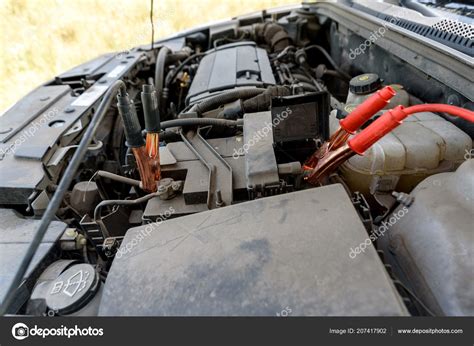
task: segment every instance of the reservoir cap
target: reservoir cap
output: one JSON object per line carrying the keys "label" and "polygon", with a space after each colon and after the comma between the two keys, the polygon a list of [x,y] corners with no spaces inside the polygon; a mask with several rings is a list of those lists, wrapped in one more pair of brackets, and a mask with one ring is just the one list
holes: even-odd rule
{"label": "reservoir cap", "polygon": [[361,95],[371,93],[377,90],[382,86],[382,82],[378,75],[374,73],[368,73],[359,75],[351,79],[349,83],[349,87],[350,91],[354,94]]}
{"label": "reservoir cap", "polygon": [[68,314],[78,310],[88,303],[94,296],[99,286],[100,282],[99,276],[92,265],[88,264],[77,264],[64,271],[63,273],[52,282],[45,299],[48,307],[50,309],[61,315]]}

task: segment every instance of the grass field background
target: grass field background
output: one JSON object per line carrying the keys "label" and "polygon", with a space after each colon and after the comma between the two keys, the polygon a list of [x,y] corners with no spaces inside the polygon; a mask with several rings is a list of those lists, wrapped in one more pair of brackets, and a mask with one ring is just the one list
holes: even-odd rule
{"label": "grass field background", "polygon": [[[0,40],[1,44],[0,59],[0,114],[35,87],[62,72],[106,52],[125,50],[137,45],[149,43],[151,39],[151,28],[149,14],[151,0],[0,0]],[[263,9],[298,2],[294,0],[233,0],[229,1],[205,0],[154,0],[154,12],[155,38],[160,38],[197,25]]]}

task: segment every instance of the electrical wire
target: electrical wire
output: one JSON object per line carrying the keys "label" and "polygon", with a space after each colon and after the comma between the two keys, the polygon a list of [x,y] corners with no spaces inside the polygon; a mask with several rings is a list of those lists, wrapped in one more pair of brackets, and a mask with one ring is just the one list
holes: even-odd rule
{"label": "electrical wire", "polygon": [[402,123],[404,119],[413,114],[421,112],[444,112],[464,119],[474,124],[474,112],[466,109],[454,106],[442,104],[421,104],[405,108],[400,105],[387,111],[378,118],[367,127],[349,140],[347,143],[351,150],[360,155],[361,155],[373,145],[377,141]]}
{"label": "electrical wire", "polygon": [[466,120],[474,123],[474,112],[470,111],[466,109],[450,105],[442,104],[421,104],[412,106],[403,109],[403,112],[409,115],[416,113],[425,112],[436,112],[447,113],[452,115],[457,116]]}
{"label": "electrical wire", "polygon": [[154,0],[151,0],[150,14],[151,30],[151,50],[155,49],[154,48],[154,29],[153,14],[153,10]]}

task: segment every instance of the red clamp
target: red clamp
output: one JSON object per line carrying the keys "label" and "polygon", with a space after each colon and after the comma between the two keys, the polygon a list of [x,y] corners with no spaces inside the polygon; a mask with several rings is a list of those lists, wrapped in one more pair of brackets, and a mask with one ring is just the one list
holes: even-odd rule
{"label": "red clamp", "polygon": [[360,128],[363,124],[379,111],[383,109],[389,102],[392,97],[396,94],[395,90],[391,86],[386,86],[372,95],[363,102],[358,106],[345,118],[340,121],[340,127],[344,129],[347,133],[354,134],[356,130]]}

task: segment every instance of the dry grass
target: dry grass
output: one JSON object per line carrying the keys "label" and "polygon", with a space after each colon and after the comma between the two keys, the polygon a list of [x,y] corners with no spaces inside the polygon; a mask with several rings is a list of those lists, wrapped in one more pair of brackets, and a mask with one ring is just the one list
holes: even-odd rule
{"label": "dry grass", "polygon": [[[0,0],[0,40],[1,44],[0,59],[0,74],[2,78],[0,86],[0,114],[25,94],[38,85],[66,70],[106,52],[124,50],[137,45],[148,43],[152,37],[149,19],[150,0],[7,0]],[[262,9],[297,2],[293,0],[247,0],[229,1],[207,0],[192,1],[178,0],[154,0],[155,37],[159,38],[196,25]]]}

